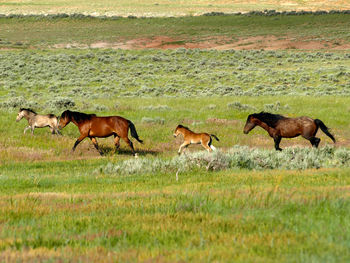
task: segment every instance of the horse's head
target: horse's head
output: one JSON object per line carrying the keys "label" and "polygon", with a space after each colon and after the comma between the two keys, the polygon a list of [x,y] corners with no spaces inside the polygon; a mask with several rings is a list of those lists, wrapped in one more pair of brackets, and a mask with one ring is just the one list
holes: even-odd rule
{"label": "horse's head", "polygon": [[180,130],[181,128],[185,128],[181,125],[178,125],[175,130],[173,135],[175,138],[181,133]]}
{"label": "horse's head", "polygon": [[248,116],[244,129],[244,134],[248,134],[257,124],[256,123],[256,118],[252,115],[254,114],[252,114]]}
{"label": "horse's head", "polygon": [[185,135],[183,134],[187,132],[185,131],[189,131],[189,128],[184,126],[180,124],[180,125],[177,126],[175,130],[173,135],[175,136],[173,137],[177,137],[180,133],[181,134]]}
{"label": "horse's head", "polygon": [[70,112],[71,111],[67,110],[63,112],[60,117],[59,120],[58,128],[61,129],[65,127],[71,120]]}
{"label": "horse's head", "polygon": [[24,116],[24,110],[22,109],[20,109],[18,113],[16,118],[16,122],[20,121]]}

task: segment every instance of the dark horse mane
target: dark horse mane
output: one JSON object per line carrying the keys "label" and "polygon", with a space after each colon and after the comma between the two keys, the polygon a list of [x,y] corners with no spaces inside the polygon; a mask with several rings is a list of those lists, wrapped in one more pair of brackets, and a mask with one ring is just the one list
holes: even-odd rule
{"label": "dark horse mane", "polygon": [[179,123],[178,128],[186,128],[184,129],[191,130],[189,128],[180,124]]}
{"label": "dark horse mane", "polygon": [[285,119],[287,118],[283,116],[278,114],[274,114],[266,112],[259,112],[261,113],[256,113],[249,115],[252,116],[255,118],[256,118],[265,123],[269,126],[273,128],[275,128],[279,120]]}
{"label": "dark horse mane", "polygon": [[37,114],[35,111],[29,108],[20,108],[20,111],[28,111],[32,113]]}
{"label": "dark horse mane", "polygon": [[96,114],[89,114],[78,112],[70,111],[68,110],[63,113],[62,112],[62,117],[69,117],[79,123],[80,122],[88,120],[91,120],[92,117],[96,117]]}

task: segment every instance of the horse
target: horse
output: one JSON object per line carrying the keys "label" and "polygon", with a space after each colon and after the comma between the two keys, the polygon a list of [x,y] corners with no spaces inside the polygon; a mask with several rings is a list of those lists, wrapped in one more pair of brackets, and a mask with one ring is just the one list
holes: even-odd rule
{"label": "horse", "polygon": [[248,134],[255,126],[259,126],[266,130],[269,134],[274,140],[276,150],[280,151],[282,150],[279,146],[280,142],[282,138],[292,138],[296,137],[300,135],[309,141],[313,147],[317,148],[320,142],[320,138],[315,137],[317,132],[319,128],[335,143],[336,141],[333,135],[329,131],[327,127],[321,120],[317,119],[313,119],[309,117],[303,116],[295,118],[290,118],[277,114],[273,114],[266,112],[261,112],[259,113],[250,114],[247,119],[244,129],[244,134]]}
{"label": "horse", "polygon": [[31,129],[32,136],[34,133],[34,129],[37,128],[50,127],[51,133],[54,134],[60,134],[59,130],[58,129],[58,119],[54,114],[40,115],[31,109],[24,108],[20,108],[20,109],[16,118],[16,122],[19,122],[23,117],[28,120],[28,125],[29,126],[24,129],[24,135],[28,129]]}
{"label": "horse", "polygon": [[135,138],[138,142],[143,143],[143,141],[139,139],[136,129],[134,125],[131,121],[119,116],[115,116],[99,117],[94,114],[88,114],[66,110],[61,115],[59,123],[59,128],[62,129],[69,123],[72,122],[77,126],[80,132],[80,136],[76,141],[72,149],[73,153],[79,143],[87,137],[91,140],[98,152],[102,155],[102,151],[100,151],[96,138],[103,138],[108,137],[113,135],[115,144],[115,151],[116,153],[120,146],[120,137],[128,144],[131,149],[134,156],[137,156],[134,149],[133,144],[128,137],[128,132],[130,128],[131,136]]}
{"label": "horse", "polygon": [[182,134],[184,138],[184,142],[183,143],[180,147],[178,151],[179,156],[181,153],[183,148],[187,148],[190,144],[200,144],[209,152],[210,152],[217,149],[212,145],[212,137],[214,137],[218,142],[219,140],[217,136],[213,134],[203,133],[196,133],[192,131],[187,127],[180,125],[178,125],[175,130],[173,134],[175,138],[180,134]]}

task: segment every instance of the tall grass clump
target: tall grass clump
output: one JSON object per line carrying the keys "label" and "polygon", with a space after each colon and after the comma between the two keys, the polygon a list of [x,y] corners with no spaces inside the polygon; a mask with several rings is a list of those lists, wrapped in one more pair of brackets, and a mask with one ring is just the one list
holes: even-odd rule
{"label": "tall grass clump", "polygon": [[154,173],[181,172],[199,170],[216,171],[230,169],[237,169],[262,170],[268,169],[301,170],[314,168],[350,167],[350,150],[345,148],[336,148],[329,146],[317,149],[313,148],[287,148],[281,152],[273,150],[266,150],[251,148],[244,146],[235,146],[226,152],[218,151],[208,153],[204,151],[186,154],[168,159],[157,158],[151,159],[147,158],[131,159],[115,163],[110,163],[106,166],[101,167],[97,171],[102,173],[119,175],[142,174]]}

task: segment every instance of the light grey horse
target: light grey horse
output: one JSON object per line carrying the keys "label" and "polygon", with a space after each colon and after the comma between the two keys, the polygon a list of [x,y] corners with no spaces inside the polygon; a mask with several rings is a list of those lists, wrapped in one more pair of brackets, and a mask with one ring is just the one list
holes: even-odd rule
{"label": "light grey horse", "polygon": [[29,126],[24,129],[24,135],[28,129],[31,129],[31,133],[34,134],[34,129],[37,128],[50,127],[51,133],[54,134],[60,134],[60,133],[58,129],[58,118],[54,115],[53,114],[41,115],[38,114],[34,111],[30,109],[22,108],[21,108],[18,113],[16,120],[16,122],[20,121],[23,117],[28,120],[28,124]]}

